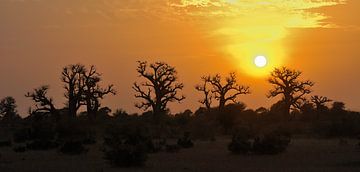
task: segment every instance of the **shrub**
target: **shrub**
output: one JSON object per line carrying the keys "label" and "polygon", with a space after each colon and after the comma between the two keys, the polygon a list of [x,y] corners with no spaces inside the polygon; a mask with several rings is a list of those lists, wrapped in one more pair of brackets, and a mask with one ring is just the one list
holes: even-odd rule
{"label": "shrub", "polygon": [[235,154],[245,154],[250,153],[252,148],[251,139],[253,134],[251,130],[249,128],[245,127],[238,127],[234,133],[232,139],[232,140],[228,146],[228,150]]}
{"label": "shrub", "polygon": [[277,154],[282,152],[286,150],[291,141],[291,135],[283,130],[276,130],[272,132],[259,136],[252,137],[243,130],[242,132],[239,132],[233,136],[232,140],[228,147],[228,149],[232,152],[236,154],[246,154],[250,153],[261,154]]}
{"label": "shrub", "polygon": [[282,152],[285,151],[289,144],[291,140],[291,137],[288,135],[283,133],[278,132],[274,132],[267,134],[262,137],[256,137],[253,146],[253,152],[259,154],[277,154]]}
{"label": "shrub", "polygon": [[192,140],[190,138],[190,132],[185,132],[183,137],[179,139],[178,140],[177,144],[183,148],[190,148],[194,146],[194,144]]}
{"label": "shrub", "polygon": [[76,155],[80,154],[85,153],[88,151],[83,145],[81,141],[74,141],[70,140],[72,141],[67,141],[61,146],[60,151],[61,152],[65,154],[72,155]]}
{"label": "shrub", "polygon": [[26,151],[26,147],[24,146],[16,146],[18,147],[15,147],[14,146],[13,151],[17,153],[22,153]]}
{"label": "shrub", "polygon": [[118,126],[113,126],[106,131],[104,140],[104,144],[105,148],[104,149],[105,159],[109,161],[112,165],[120,167],[125,167],[140,166],[144,165],[144,164],[147,159],[147,154],[154,146],[151,139],[146,135],[144,130],[137,125],[128,125],[120,127]]}
{"label": "shrub", "polygon": [[32,150],[48,150],[57,148],[59,145],[58,143],[53,141],[47,140],[33,140],[35,141],[31,141],[31,142],[26,144],[26,148]]}
{"label": "shrub", "polygon": [[87,133],[85,137],[82,141],[83,144],[86,145],[96,144],[96,137],[93,133],[89,132],[90,133]]}
{"label": "shrub", "polygon": [[250,138],[242,136],[243,135],[233,135],[231,143],[228,146],[228,150],[235,154],[246,154],[251,152],[252,147],[251,143]]}
{"label": "shrub", "polygon": [[176,144],[174,145],[166,145],[166,152],[170,153],[174,153],[179,152],[181,148],[180,147],[180,146]]}
{"label": "shrub", "polygon": [[112,164],[116,166],[122,167],[141,166],[145,164],[143,163],[147,160],[147,156],[146,151],[143,145],[139,144],[133,145],[124,143],[119,145],[115,148],[110,149],[112,150],[105,151],[105,159],[107,159]]}
{"label": "shrub", "polygon": [[12,146],[12,143],[10,139],[8,140],[0,140],[0,147],[8,147]]}
{"label": "shrub", "polygon": [[30,139],[30,131],[28,130],[29,129],[24,128],[20,129],[14,132],[13,137],[15,143],[23,143]]}

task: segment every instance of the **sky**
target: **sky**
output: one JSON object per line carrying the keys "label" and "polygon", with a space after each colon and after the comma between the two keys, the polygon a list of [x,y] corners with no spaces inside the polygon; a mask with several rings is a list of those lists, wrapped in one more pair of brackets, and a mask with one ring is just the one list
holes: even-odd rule
{"label": "sky", "polygon": [[[187,0],[0,0],[0,93],[0,97],[11,96],[16,98],[21,116],[26,116],[27,109],[32,105],[31,101],[24,97],[25,93],[41,85],[50,85],[50,94],[59,108],[64,106],[63,87],[60,78],[62,68],[69,64],[82,63],[86,65],[94,64],[103,75],[105,85],[113,82],[118,92],[117,96],[106,97],[102,104],[113,109],[123,109],[129,112],[140,112],[134,105],[137,101],[131,88],[132,84],[139,80],[136,70],[136,61],[145,60],[149,62],[164,61],[176,67],[180,81],[186,85],[182,93],[188,98],[180,104],[174,103],[169,106],[174,113],[188,109],[194,110],[201,106],[198,102],[202,95],[194,90],[194,86],[199,83],[201,76],[218,73],[224,75],[230,72],[237,72],[240,84],[250,86],[252,94],[239,97],[239,101],[245,102],[250,108],[269,107],[277,100],[265,97],[271,87],[266,80],[270,71],[275,67],[286,66],[303,71],[303,78],[314,80],[313,94],[326,96],[334,100],[344,101],[350,110],[360,110],[360,48],[360,19],[358,15],[360,1],[356,0]],[[253,60],[258,55],[266,56],[268,63],[266,67],[260,69],[254,65]]]}

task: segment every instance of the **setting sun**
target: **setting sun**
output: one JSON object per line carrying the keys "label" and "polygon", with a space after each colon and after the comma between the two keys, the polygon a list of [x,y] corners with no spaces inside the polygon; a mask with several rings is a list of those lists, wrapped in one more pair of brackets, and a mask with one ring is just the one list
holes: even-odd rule
{"label": "setting sun", "polygon": [[267,58],[264,56],[257,56],[256,58],[255,56],[254,63],[257,67],[262,68],[266,66],[267,64]]}

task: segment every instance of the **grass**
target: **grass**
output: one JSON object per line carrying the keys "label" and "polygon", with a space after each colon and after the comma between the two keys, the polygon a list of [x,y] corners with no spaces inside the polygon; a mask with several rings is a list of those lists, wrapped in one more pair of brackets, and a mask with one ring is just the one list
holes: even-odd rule
{"label": "grass", "polygon": [[360,153],[357,148],[357,140],[348,140],[347,144],[339,145],[339,139],[321,139],[299,138],[294,139],[286,152],[276,155],[233,155],[227,150],[227,146],[231,138],[223,137],[214,142],[201,141],[195,142],[195,147],[190,149],[183,149],[177,153],[169,153],[163,152],[155,154],[150,154],[145,167],[120,169],[112,167],[103,159],[103,155],[100,144],[88,146],[89,153],[76,156],[69,156],[63,155],[55,150],[47,151],[28,151],[24,153],[16,153],[10,148],[0,148],[0,171],[55,171],[53,172],[62,171],[124,171],[197,171],[335,171],[360,171]]}

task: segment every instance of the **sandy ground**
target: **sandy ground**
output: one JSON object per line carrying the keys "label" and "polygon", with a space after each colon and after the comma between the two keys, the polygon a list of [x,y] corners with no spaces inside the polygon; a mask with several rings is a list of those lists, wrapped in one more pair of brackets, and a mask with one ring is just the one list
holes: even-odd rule
{"label": "sandy ground", "polygon": [[328,171],[340,172],[349,171],[360,171],[360,150],[356,147],[357,141],[348,139],[348,143],[344,145],[339,145],[339,139],[330,140],[312,139],[294,139],[287,151],[278,155],[233,155],[227,151],[228,139],[223,138],[215,142],[196,142],[195,148],[186,150],[182,150],[178,153],[160,153],[150,155],[145,167],[139,168],[114,168],[108,165],[103,158],[103,154],[100,150],[100,145],[95,145],[90,147],[90,151],[86,154],[77,156],[68,156],[60,154],[56,150],[52,151],[28,151],[24,153],[15,153],[9,148],[0,148],[0,172],[15,171],[37,172],[40,171],[52,172],[63,171],[95,172],[106,171],[194,171],[259,171],[274,171],[278,172],[285,171],[315,171],[313,172]]}

